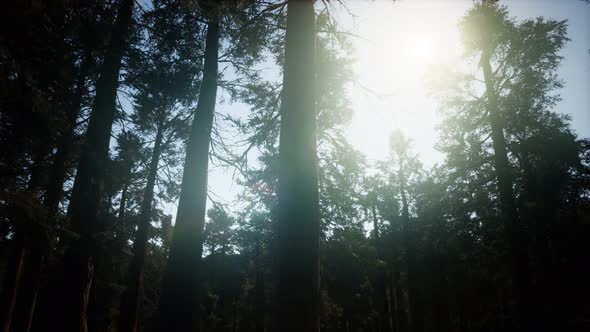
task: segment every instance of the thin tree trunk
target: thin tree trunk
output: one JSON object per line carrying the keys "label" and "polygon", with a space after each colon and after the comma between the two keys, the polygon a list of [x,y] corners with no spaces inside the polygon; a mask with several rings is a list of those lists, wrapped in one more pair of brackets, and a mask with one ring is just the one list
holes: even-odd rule
{"label": "thin tree trunk", "polygon": [[382,251],[381,253],[382,249],[380,245],[379,237],[378,222],[375,203],[374,205],[373,203],[371,209],[372,214],[372,218],[374,230],[374,243],[377,253],[378,257],[381,258]]}
{"label": "thin tree trunk", "polygon": [[377,263],[375,298],[376,307],[378,314],[378,320],[377,331],[390,332],[392,331],[392,324],[390,308],[388,299],[387,284],[387,267],[384,261],[383,254],[383,250],[381,246],[378,223],[376,208],[373,203],[371,208],[374,231],[374,244],[376,249],[378,262]]}
{"label": "thin tree trunk", "polygon": [[[29,218],[39,218],[29,216],[25,213],[21,213],[18,217],[14,219],[16,226],[14,238],[14,251],[9,261],[4,278],[2,292],[2,298],[0,304],[0,322],[2,330],[6,332],[14,330],[14,322],[18,326],[24,319],[19,319],[19,315],[22,311],[22,303],[26,299],[32,285],[28,281],[32,279],[27,273],[31,266],[31,248],[37,247],[36,238],[39,231],[36,225],[37,220]],[[48,142],[42,142],[36,150],[34,161],[31,170],[31,174],[27,188],[23,194],[27,195],[26,199],[37,200],[39,185],[45,157],[48,154],[49,146]]]}
{"label": "thin tree trunk", "polygon": [[265,297],[264,272],[261,260],[262,252],[262,248],[260,238],[260,234],[257,234],[256,242],[255,261],[255,327],[255,332],[264,332],[265,305]]}
{"label": "thin tree trunk", "polygon": [[142,204],[140,210],[140,217],[134,243],[134,255],[130,263],[128,275],[127,288],[123,295],[123,299],[121,302],[119,324],[119,332],[133,331],[137,331],[143,291],[143,275],[145,259],[149,237],[149,229],[151,217],[152,203],[154,193],[155,181],[157,176],[158,164],[161,152],[161,147],[163,136],[163,128],[159,126],[157,132],[149,168],[147,183],[144,192]]}
{"label": "thin tree trunk", "polygon": [[25,237],[22,231],[17,231],[14,241],[15,250],[11,257],[3,280],[2,299],[0,310],[1,327],[3,332],[8,332],[11,330],[11,326],[14,314],[23,273],[26,252],[25,247]]}
{"label": "thin tree trunk", "polygon": [[485,81],[487,101],[492,137],[494,153],[494,163],[498,186],[501,214],[507,238],[510,246],[511,266],[515,283],[516,313],[515,329],[529,328],[532,322],[531,283],[530,285],[531,275],[527,250],[527,240],[520,222],[517,210],[508,154],[499,111],[497,96],[494,88],[492,71],[490,63],[490,55],[485,49],[481,57],[481,64]]}
{"label": "thin tree trunk", "polygon": [[280,112],[281,116],[279,157],[279,188],[278,192],[279,220],[279,242],[278,259],[280,267],[278,277],[278,326],[281,331],[303,331],[310,332],[319,330],[319,239],[320,227],[318,188],[318,166],[316,144],[315,47],[315,22],[313,0],[290,1],[288,6],[282,103]]}
{"label": "thin tree trunk", "polygon": [[408,330],[418,332],[422,330],[422,317],[418,317],[421,313],[419,307],[418,291],[417,287],[416,274],[415,250],[412,241],[413,230],[411,229],[409,213],[409,208],[406,190],[406,182],[404,164],[402,159],[400,157],[400,164],[398,176],[400,184],[400,191],[402,203],[402,215],[403,241],[405,252],[406,270],[407,268],[406,280],[408,304],[407,312],[408,322]]}
{"label": "thin tree trunk", "polygon": [[29,331],[32,325],[32,320],[34,316],[37,302],[39,288],[41,280],[41,270],[44,258],[43,252],[46,241],[42,240],[41,230],[33,230],[35,233],[31,235],[31,239],[29,239],[27,254],[25,257],[25,263],[18,298],[15,315],[15,320],[13,323],[12,331]]}
{"label": "thin tree trunk", "polygon": [[398,288],[399,273],[397,269],[392,267],[390,271],[390,276],[391,284],[389,290],[389,297],[391,300],[391,313],[392,327],[395,332],[401,332],[400,321],[401,321],[400,317],[400,313],[401,307],[399,298],[398,294],[399,286]]}
{"label": "thin tree trunk", "polygon": [[57,313],[55,329],[70,331],[87,331],[87,311],[89,294],[92,284],[96,246],[94,236],[101,228],[99,217],[101,209],[103,185],[105,166],[107,162],[112,125],[116,111],[116,99],[121,61],[127,45],[127,38],[131,26],[134,0],[120,0],[119,9],[99,77],[96,83],[96,94],[74,185],[69,210],[72,230],[80,236],[72,245],[66,254],[65,262],[66,266],[63,287],[60,300],[60,309]]}
{"label": "thin tree trunk", "polygon": [[189,139],[174,232],[174,236],[170,250],[170,254],[164,275],[159,305],[156,330],[160,331],[183,330],[200,331],[200,269],[203,241],[203,231],[206,209],[209,150],[216,100],[218,68],[219,34],[219,25],[216,17],[209,22],[206,40],[203,81]]}
{"label": "thin tree trunk", "polygon": [[232,332],[236,332],[238,329],[238,301],[234,298],[232,301]]}
{"label": "thin tree trunk", "polygon": [[131,174],[131,168],[129,168],[129,172],[127,173],[126,180],[123,187],[118,211],[118,216],[119,220],[123,220],[125,217],[126,206],[127,196]]}

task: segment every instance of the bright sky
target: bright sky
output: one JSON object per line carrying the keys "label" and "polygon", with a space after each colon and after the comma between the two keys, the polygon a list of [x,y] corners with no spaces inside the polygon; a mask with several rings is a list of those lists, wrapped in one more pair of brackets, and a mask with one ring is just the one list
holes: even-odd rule
{"label": "bright sky", "polygon": [[[442,155],[433,148],[437,138],[436,126],[438,122],[436,103],[429,98],[425,85],[424,77],[430,65],[457,63],[461,54],[461,49],[458,22],[474,2],[468,0],[440,1],[400,0],[395,3],[391,1],[350,1],[349,10],[358,16],[354,19],[346,18],[345,27],[360,37],[355,40],[355,69],[362,86],[376,93],[369,92],[358,86],[353,86],[349,93],[355,114],[349,137],[352,143],[370,159],[383,160],[387,153],[388,136],[393,129],[400,129],[413,139],[415,149],[420,155],[423,162],[428,166],[442,160]],[[572,114],[573,118],[572,124],[580,136],[590,136],[590,38],[590,7],[577,0],[549,1],[501,1],[508,6],[510,14],[520,19],[541,16],[548,18],[569,20],[569,36],[572,40],[562,52],[565,57],[559,74],[567,83],[562,92],[563,100],[558,107],[559,111]]]}
{"label": "bright sky", "polygon": [[[437,138],[436,125],[438,121],[435,102],[429,98],[425,86],[424,77],[429,65],[456,62],[461,53],[458,26],[459,20],[474,3],[470,0],[396,0],[380,0],[372,1],[351,0],[345,1],[354,18],[341,9],[338,14],[342,29],[358,36],[354,40],[355,52],[353,56],[356,60],[354,66],[360,84],[350,86],[349,97],[355,113],[349,133],[349,140],[371,160],[383,160],[387,154],[388,138],[393,129],[400,128],[414,141],[414,147],[427,167],[442,160],[442,155],[434,149]],[[580,137],[590,137],[590,32],[590,6],[578,0],[545,1],[541,0],[507,0],[501,2],[509,7],[510,15],[520,19],[540,16],[556,19],[569,19],[568,35],[571,40],[563,51],[564,60],[558,74],[567,82],[561,93],[563,99],[556,110],[573,115],[572,125]],[[242,188],[232,182],[231,174],[216,167],[211,171],[209,185],[212,191],[229,203]],[[229,109],[233,112],[245,106],[220,104],[218,110]]]}
{"label": "bright sky", "polygon": [[344,23],[352,32],[360,37],[355,39],[354,69],[358,76],[358,85],[351,86],[349,93],[355,114],[349,133],[350,141],[371,160],[383,160],[387,154],[389,133],[395,129],[400,129],[414,141],[414,146],[426,163],[431,164],[440,159],[440,154],[433,150],[436,134],[434,129],[436,121],[436,104],[428,98],[424,83],[424,78],[429,66],[439,63],[453,63],[460,55],[459,33],[456,27],[457,18],[465,11],[466,5],[460,2],[446,3],[425,3],[413,0],[395,3],[388,1],[370,3],[362,2],[351,2],[350,11],[356,13],[357,17]]}

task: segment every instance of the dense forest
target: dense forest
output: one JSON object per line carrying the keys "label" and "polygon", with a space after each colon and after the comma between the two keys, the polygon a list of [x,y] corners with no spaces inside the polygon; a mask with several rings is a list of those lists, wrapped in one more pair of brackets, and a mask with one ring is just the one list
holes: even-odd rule
{"label": "dense forest", "polygon": [[[432,331],[590,331],[590,139],[578,136],[568,115],[556,110],[565,83],[558,70],[565,59],[562,50],[569,41],[567,20],[515,18],[503,1],[467,1],[470,7],[456,24],[462,33],[461,67],[440,66],[429,70],[424,82],[437,104],[440,119],[435,148],[445,157],[433,166],[425,166],[410,137],[403,130],[390,130],[388,158],[372,161],[349,141],[346,129],[354,119],[348,91],[355,78],[351,40],[357,37],[341,28],[335,12],[348,14],[347,1],[175,0],[7,0],[0,7],[0,331],[255,331],[427,332]],[[236,201],[221,200],[208,181],[213,167],[224,169],[235,184]],[[223,111],[231,104],[243,105],[244,112]]]}

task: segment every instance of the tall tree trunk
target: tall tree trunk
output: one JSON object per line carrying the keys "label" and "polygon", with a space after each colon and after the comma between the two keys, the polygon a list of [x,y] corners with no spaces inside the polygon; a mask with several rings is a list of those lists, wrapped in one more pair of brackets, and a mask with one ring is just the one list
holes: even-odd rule
{"label": "tall tree trunk", "polygon": [[127,46],[127,38],[131,26],[134,0],[120,0],[118,14],[113,29],[110,40],[96,85],[96,94],[74,185],[69,210],[72,230],[80,236],[72,245],[66,254],[65,263],[65,276],[60,301],[60,309],[57,316],[55,329],[71,331],[87,331],[87,323],[86,314],[89,295],[92,284],[95,257],[97,244],[94,237],[101,227],[99,216],[101,209],[104,173],[107,161],[112,125],[116,111],[116,100],[120,68],[123,55]]}
{"label": "tall tree trunk", "polygon": [[517,211],[510,164],[508,158],[507,146],[503,131],[496,92],[494,88],[492,71],[490,61],[490,55],[488,50],[483,50],[481,58],[481,64],[486,88],[487,104],[491,128],[494,153],[494,163],[497,180],[502,220],[510,248],[511,266],[515,283],[516,313],[514,329],[528,328],[532,322],[531,283],[531,274],[529,264],[527,239],[519,219]]}
{"label": "tall tree trunk", "polygon": [[278,277],[278,328],[283,331],[319,331],[319,241],[320,225],[318,187],[318,166],[316,146],[315,47],[315,22],[313,0],[289,0],[288,6],[282,103],[280,112],[281,116],[279,157],[279,186],[278,190],[279,222],[279,239],[278,262],[280,267]]}
{"label": "tall tree trunk", "polygon": [[216,17],[209,22],[206,40],[203,80],[196,111],[193,121],[188,144],[177,214],[170,254],[164,275],[159,305],[156,331],[185,330],[200,331],[200,291],[201,277],[199,271],[201,262],[203,239],[203,230],[206,210],[209,151],[216,99],[218,68],[219,34],[219,25]]}
{"label": "tall tree trunk", "polygon": [[129,331],[137,331],[143,291],[143,275],[145,259],[149,237],[149,230],[154,190],[157,173],[163,135],[161,126],[159,126],[157,132],[148,173],[147,183],[144,192],[142,204],[140,210],[140,217],[134,243],[134,255],[130,263],[128,275],[127,288],[123,295],[120,308],[119,326],[118,331],[122,332]]}

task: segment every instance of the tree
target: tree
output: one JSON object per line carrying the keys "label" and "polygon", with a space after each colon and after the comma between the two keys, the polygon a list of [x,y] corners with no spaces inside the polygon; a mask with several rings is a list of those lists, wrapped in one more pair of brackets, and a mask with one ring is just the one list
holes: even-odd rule
{"label": "tree", "polygon": [[[17,306],[2,311],[8,315],[1,318],[3,328],[30,329],[35,315],[44,264],[52,253],[53,238],[60,227],[58,209],[62,196],[64,183],[73,158],[72,153],[77,123],[81,109],[85,102],[87,80],[94,68],[94,50],[104,39],[96,38],[91,41],[86,37],[107,20],[101,14],[109,12],[110,6],[90,1],[80,6],[72,7],[60,1],[50,4],[12,4],[5,8],[5,12],[10,14],[2,19],[6,22],[31,22],[27,26],[17,30],[3,31],[3,43],[7,52],[3,52],[2,90],[11,96],[2,103],[2,138],[10,138],[6,146],[20,146],[16,154],[13,148],[7,148],[1,157],[9,157],[11,161],[3,160],[2,164],[8,166],[21,163],[22,171],[5,173],[6,169],[2,169],[4,189],[11,191],[19,187],[25,178],[29,178],[27,190],[30,194],[31,201],[38,208],[44,206],[35,216],[28,215],[27,221],[14,219],[15,242],[21,242],[14,247],[23,254],[13,254],[24,261],[16,265],[23,267],[10,302]],[[23,48],[18,45],[27,39],[27,46]],[[4,281],[9,282],[13,277],[6,277]],[[19,122],[26,127],[18,128]]]}
{"label": "tree", "polygon": [[278,202],[279,220],[278,259],[280,265],[278,279],[278,327],[286,331],[319,331],[319,207],[317,173],[316,136],[316,104],[314,76],[315,66],[314,16],[313,1],[289,1],[288,6],[283,85],[279,154],[279,175]]}
{"label": "tree", "polygon": [[232,238],[233,234],[231,227],[235,224],[235,220],[219,205],[214,205],[214,207],[208,210],[207,214],[209,218],[209,222],[205,224],[204,232],[205,246],[210,254],[217,254],[228,255],[233,251],[232,246]]}
{"label": "tree", "polygon": [[[230,63],[236,74],[249,76],[251,67],[261,58],[266,32],[264,23],[267,18],[266,13],[272,12],[276,6],[260,6],[255,2],[250,3],[220,4],[212,1],[199,4],[200,15],[207,20],[207,32],[205,46],[203,77],[199,93],[199,97],[188,143],[176,223],[174,230],[174,238],[170,251],[169,262],[164,276],[159,308],[159,329],[167,329],[171,326],[186,327],[193,326],[198,330],[200,321],[199,302],[200,282],[193,283],[192,280],[199,280],[199,266],[202,254],[203,236],[207,197],[207,175],[209,156],[215,146],[211,133],[219,133],[214,125],[215,104],[218,85],[226,87],[231,90],[232,83],[218,81],[218,63]],[[227,42],[219,42],[222,35]],[[186,266],[190,267],[187,274]],[[220,43],[224,47],[220,50]]]}
{"label": "tree", "polygon": [[406,272],[406,286],[408,290],[408,308],[407,323],[410,330],[415,331],[422,331],[424,322],[424,303],[419,284],[420,268],[417,253],[419,246],[417,221],[411,216],[410,211],[413,199],[410,198],[410,191],[417,181],[421,171],[421,164],[411,150],[411,141],[406,137],[402,131],[396,130],[390,135],[390,158],[379,166],[389,179],[390,185],[397,191],[400,204],[400,216],[403,248]]}
{"label": "tree", "polygon": [[[467,59],[477,58],[479,68],[468,74],[449,75],[450,80],[457,79],[457,90],[446,97],[444,109],[450,110],[445,125],[444,140],[441,147],[449,153],[449,162],[455,169],[456,174],[471,174],[476,177],[479,184],[487,186],[493,183],[497,194],[493,203],[499,212],[508,249],[508,254],[516,308],[512,315],[512,326],[529,327],[534,323],[533,314],[536,309],[533,302],[532,275],[529,253],[530,235],[518,207],[519,191],[518,167],[513,162],[519,156],[514,149],[518,143],[517,136],[527,137],[531,120],[554,105],[558,97],[551,93],[562,85],[554,73],[561,58],[556,54],[566,41],[564,22],[536,19],[518,23],[509,17],[506,8],[492,3],[484,2],[475,6],[463,19],[462,26]],[[495,210],[486,209],[477,212],[478,217],[493,218]],[[486,189],[480,187],[472,190],[481,193],[477,197],[485,201]],[[479,166],[483,167],[479,172],[472,169]]]}
{"label": "tree", "polygon": [[200,329],[199,290],[199,269],[202,251],[204,219],[206,210],[209,149],[216,99],[217,88],[219,40],[219,29],[218,14],[214,8],[210,13],[207,29],[203,75],[198,102],[191,129],[189,140],[187,144],[187,152],[174,232],[174,237],[166,270],[163,281],[160,302],[158,309],[158,329],[162,331],[172,329]]}
{"label": "tree", "polygon": [[122,0],[120,4],[117,19],[114,25],[107,51],[101,67],[101,72],[96,84],[96,92],[90,120],[86,134],[84,146],[80,160],[68,212],[71,219],[72,230],[78,234],[80,238],[74,241],[71,248],[68,252],[66,277],[68,281],[63,283],[62,314],[57,319],[57,326],[67,330],[79,329],[83,331],[87,331],[86,313],[89,295],[92,285],[96,244],[94,237],[100,230],[101,223],[100,218],[102,198],[102,183],[104,176],[104,166],[107,160],[111,129],[116,109],[116,99],[121,61],[126,48],[126,42],[131,24],[134,4],[134,0]]}
{"label": "tree", "polygon": [[161,156],[172,155],[172,159],[176,153],[172,148],[174,142],[183,139],[186,131],[185,118],[189,116],[187,109],[192,106],[195,86],[198,81],[197,76],[200,71],[200,51],[201,43],[198,38],[186,38],[185,43],[178,43],[180,36],[187,36],[199,34],[200,26],[187,8],[181,7],[177,10],[167,10],[169,3],[154,1],[152,10],[143,15],[142,22],[146,28],[142,39],[138,42],[137,52],[128,66],[127,83],[134,88],[134,103],[135,111],[130,117],[139,132],[153,139],[150,161],[146,170],[147,176],[140,206],[136,232],[133,241],[133,256],[131,260],[127,277],[127,287],[122,297],[118,327],[120,331],[137,331],[139,322],[141,305],[143,301],[143,282],[146,257],[148,253],[148,242],[152,235],[151,224],[154,216],[153,209],[154,199],[160,166]]}

